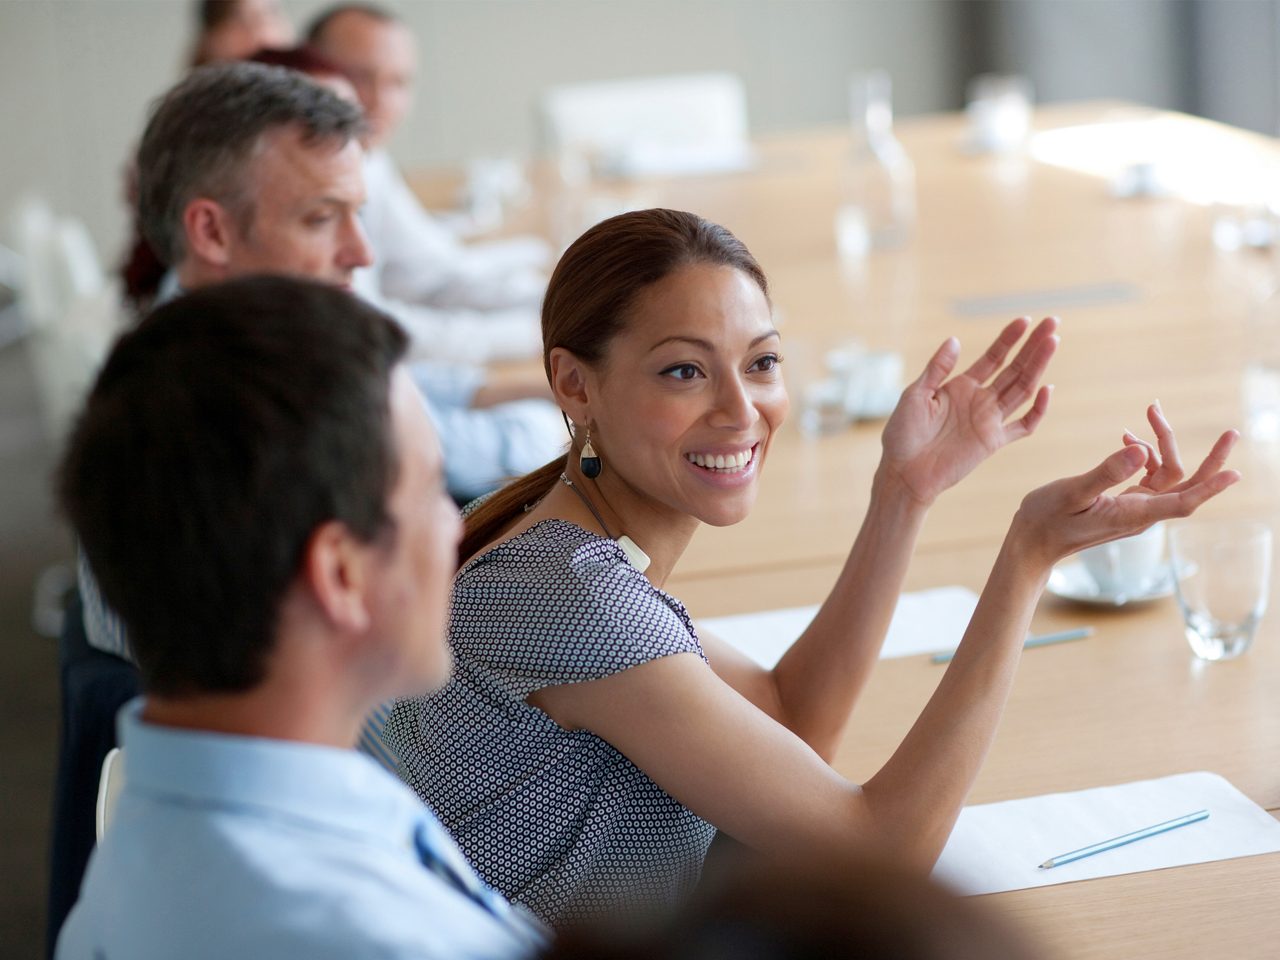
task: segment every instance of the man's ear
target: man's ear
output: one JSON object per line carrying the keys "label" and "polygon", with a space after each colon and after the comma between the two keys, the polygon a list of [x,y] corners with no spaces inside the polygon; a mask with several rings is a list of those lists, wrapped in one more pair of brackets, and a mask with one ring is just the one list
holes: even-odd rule
{"label": "man's ear", "polygon": [[590,367],[565,347],[556,347],[550,352],[549,361],[551,374],[550,381],[556,403],[575,424],[584,424],[589,422],[590,403],[594,389],[594,375]]}
{"label": "man's ear", "polygon": [[320,612],[335,626],[345,632],[361,633],[368,630],[372,622],[369,598],[374,572],[371,567],[371,547],[358,541],[345,526],[337,521],[331,521],[314,530],[306,548],[300,573]]}
{"label": "man's ear", "polygon": [[184,242],[187,254],[204,263],[219,267],[226,267],[231,259],[231,246],[234,241],[237,227],[229,213],[220,203],[207,198],[197,198],[188,203],[183,213]]}

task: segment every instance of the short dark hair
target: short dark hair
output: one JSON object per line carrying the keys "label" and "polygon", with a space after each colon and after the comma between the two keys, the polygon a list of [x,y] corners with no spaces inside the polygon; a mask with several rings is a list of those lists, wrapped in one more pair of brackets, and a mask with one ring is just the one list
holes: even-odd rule
{"label": "short dark hair", "polygon": [[306,43],[314,45],[322,42],[323,34],[336,18],[347,13],[358,13],[383,23],[402,23],[401,18],[391,10],[376,3],[358,2],[340,3],[325,9],[312,20],[305,31]]}
{"label": "short dark hair", "polygon": [[252,221],[253,193],[243,174],[262,136],[275,129],[297,124],[307,142],[333,141],[342,144],[363,134],[363,116],[359,108],[294,70],[254,63],[236,62],[199,67],[161,99],[148,122],[138,153],[138,216],[141,230],[161,260],[172,267],[185,256],[183,213],[190,201],[204,195],[230,208],[244,228]]}
{"label": "short dark hair", "polygon": [[406,336],[387,316],[346,292],[308,281],[258,276],[203,288],[161,307],[117,342],[100,373],[69,440],[58,474],[58,495],[108,603],[123,617],[147,689],[161,695],[244,691],[261,682],[274,641],[280,603],[297,575],[310,538],[318,526],[337,519],[365,542],[395,535],[385,504],[399,468],[388,409],[391,372],[406,352]]}

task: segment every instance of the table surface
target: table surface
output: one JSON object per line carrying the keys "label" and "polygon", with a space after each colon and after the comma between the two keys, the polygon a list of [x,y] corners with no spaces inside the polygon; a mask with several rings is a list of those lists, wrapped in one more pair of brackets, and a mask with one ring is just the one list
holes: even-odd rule
{"label": "table surface", "polygon": [[[1121,200],[1110,195],[1107,178],[1035,159],[1027,151],[1003,156],[965,154],[963,117],[948,115],[900,122],[898,134],[916,166],[918,223],[909,244],[850,265],[837,257],[833,226],[848,138],[838,129],[760,140],[756,169],[742,174],[606,185],[620,203],[682,206],[725,224],[745,241],[769,273],[792,390],[818,369],[823,351],[852,338],[903,354],[910,379],[946,335],[960,336],[964,366],[1017,311],[1061,316],[1062,342],[1047,379],[1056,385],[1051,412],[1035,436],[999,452],[935,505],[920,537],[907,589],[959,584],[979,590],[1020,496],[1043,482],[1087,469],[1116,447],[1126,426],[1148,436],[1143,410],[1157,396],[1178,431],[1185,460],[1192,461],[1228,426],[1246,427],[1242,388],[1245,368],[1272,348],[1255,307],[1273,274],[1269,256],[1251,251],[1221,252],[1211,243],[1211,224],[1222,209],[1176,196]],[[1253,650],[1238,660],[1210,665],[1191,658],[1173,599],[1117,610],[1088,609],[1046,596],[1032,626],[1036,633],[1089,623],[1098,632],[1087,640],[1027,652],[995,744],[969,800],[978,803],[1205,769],[1219,772],[1266,809],[1280,812],[1280,616],[1264,619]],[[776,440],[753,515],[736,527],[700,530],[667,586],[698,617],[819,602],[830,587],[861,519],[879,452],[879,425],[864,424],[832,436],[809,438],[791,423]],[[1271,956],[1280,930],[1280,854],[1000,894],[983,899],[1040,935],[1051,955],[1065,958]],[[834,766],[854,780],[870,776],[895,748],[945,671],[924,656],[882,661],[854,714]],[[1274,164],[1275,142],[1199,120],[1120,104],[1088,104],[1038,110],[1036,131],[1152,120],[1206,157],[1247,155]],[[1203,513],[1275,521],[1280,510],[1280,443],[1246,435],[1232,462],[1246,478]],[[1009,314],[978,314],[977,301],[1025,294],[1027,306]],[[1096,303],[1061,307],[1054,292],[1101,287]],[[546,228],[545,210],[525,210],[523,226]],[[428,198],[439,197],[439,180],[414,183]]]}

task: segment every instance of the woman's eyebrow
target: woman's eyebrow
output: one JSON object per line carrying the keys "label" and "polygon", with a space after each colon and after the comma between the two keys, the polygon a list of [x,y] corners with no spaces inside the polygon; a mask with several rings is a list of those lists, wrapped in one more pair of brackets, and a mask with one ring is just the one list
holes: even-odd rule
{"label": "woman's eyebrow", "polygon": [[[710,342],[704,339],[681,335],[673,335],[662,339],[652,346],[648,352],[652,352],[665,344],[672,342],[685,342],[708,352],[714,352],[715,346]],[[779,331],[772,329],[753,339],[748,346],[748,350],[771,337],[780,337]]]}
{"label": "woman's eyebrow", "polygon": [[668,343],[675,342],[685,342],[697,347],[708,352],[713,352],[714,348],[713,344],[704,339],[680,335],[673,335],[662,339],[651,346],[649,353]]}

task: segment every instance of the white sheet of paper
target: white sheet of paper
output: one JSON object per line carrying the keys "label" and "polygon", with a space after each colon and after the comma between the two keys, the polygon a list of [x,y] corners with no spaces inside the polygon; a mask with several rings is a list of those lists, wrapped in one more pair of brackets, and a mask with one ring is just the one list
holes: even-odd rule
{"label": "white sheet of paper", "polygon": [[[967,588],[951,586],[900,595],[880,658],[891,658],[954,650],[958,644],[977,604],[977,594]],[[772,668],[813,619],[818,605],[699,620],[697,625],[733,645],[763,667]]]}
{"label": "white sheet of paper", "polygon": [[[932,876],[963,895],[987,894],[1280,851],[1280,823],[1217,773],[1195,772],[1067,793],[1051,794],[964,808]],[[1038,869],[1047,859],[1203,809],[1210,810],[1210,818],[1051,869]]]}

